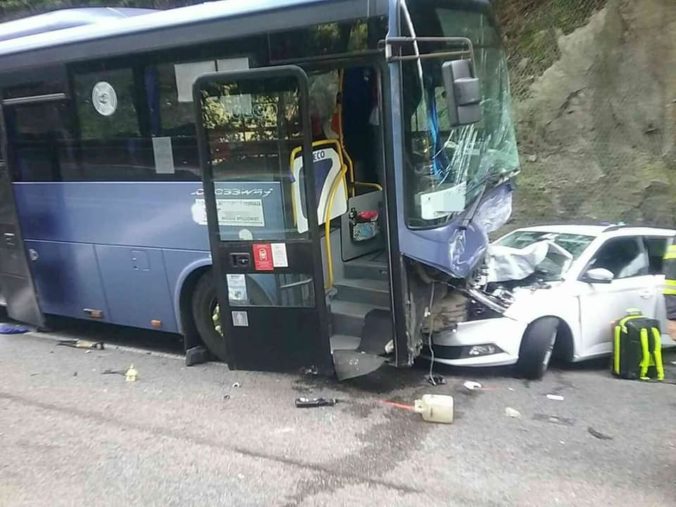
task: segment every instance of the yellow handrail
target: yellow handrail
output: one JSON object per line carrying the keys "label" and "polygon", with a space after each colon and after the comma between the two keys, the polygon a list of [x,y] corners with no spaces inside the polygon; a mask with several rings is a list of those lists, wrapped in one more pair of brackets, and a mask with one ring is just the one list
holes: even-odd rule
{"label": "yellow handrail", "polygon": [[342,166],[338,175],[332,183],[327,201],[327,205],[325,211],[324,222],[325,232],[325,242],[327,265],[327,278],[325,282],[325,290],[330,290],[333,286],[334,279],[333,268],[333,262],[331,246],[330,233],[331,212],[335,195],[337,191],[339,183],[344,182],[344,178],[347,171],[347,166]]}

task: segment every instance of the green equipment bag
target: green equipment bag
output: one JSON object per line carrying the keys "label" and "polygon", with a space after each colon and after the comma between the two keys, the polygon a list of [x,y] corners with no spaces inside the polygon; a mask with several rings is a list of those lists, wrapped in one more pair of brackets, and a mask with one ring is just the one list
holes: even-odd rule
{"label": "green equipment bag", "polygon": [[658,321],[645,317],[638,312],[632,312],[617,323],[614,329],[612,372],[615,376],[626,379],[655,380],[664,380],[664,371],[661,350],[661,333]]}

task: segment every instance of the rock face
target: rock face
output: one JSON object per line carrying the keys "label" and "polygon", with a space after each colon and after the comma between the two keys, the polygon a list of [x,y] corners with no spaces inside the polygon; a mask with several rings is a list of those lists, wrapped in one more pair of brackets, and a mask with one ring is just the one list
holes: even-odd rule
{"label": "rock face", "polygon": [[606,221],[669,226],[676,226],[676,0],[609,0],[604,9],[593,15],[587,25],[558,38],[560,58],[532,84],[528,98],[515,104],[518,125],[522,168],[512,226],[541,222],[599,222]]}

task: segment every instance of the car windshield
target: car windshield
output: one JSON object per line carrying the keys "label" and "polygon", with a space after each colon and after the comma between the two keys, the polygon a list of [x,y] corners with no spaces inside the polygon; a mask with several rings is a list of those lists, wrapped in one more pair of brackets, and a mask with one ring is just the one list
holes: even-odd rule
{"label": "car windshield", "polygon": [[518,230],[495,242],[497,245],[519,249],[525,248],[542,241],[547,241],[551,244],[546,257],[537,267],[536,272],[539,278],[549,281],[559,280],[569,268],[573,260],[577,259],[595,238],[588,235],[542,231]]}

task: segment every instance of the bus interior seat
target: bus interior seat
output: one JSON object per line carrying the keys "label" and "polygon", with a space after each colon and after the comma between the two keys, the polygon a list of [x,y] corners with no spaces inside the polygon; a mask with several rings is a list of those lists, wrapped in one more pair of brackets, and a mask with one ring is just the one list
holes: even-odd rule
{"label": "bus interior seat", "polygon": [[[347,169],[339,143],[336,139],[313,142],[313,170],[317,208],[318,225],[323,225],[326,220],[329,202],[331,206],[329,214],[329,221],[339,217],[348,212],[347,206],[348,192],[346,177]],[[292,201],[297,230],[302,233],[308,230],[304,192],[301,192],[301,186],[304,182],[303,173],[302,148],[296,148],[291,155],[291,161]],[[333,199],[330,198],[333,191]]]}

